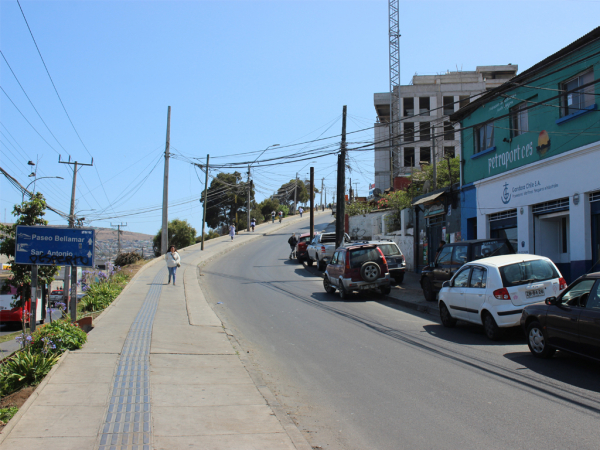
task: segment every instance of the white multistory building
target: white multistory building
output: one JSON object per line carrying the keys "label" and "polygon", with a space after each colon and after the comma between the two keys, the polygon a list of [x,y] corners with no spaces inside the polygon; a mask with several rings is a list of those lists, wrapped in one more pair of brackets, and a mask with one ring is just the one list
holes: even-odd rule
{"label": "white multistory building", "polygon": [[[517,74],[518,66],[510,64],[495,66],[478,66],[475,71],[459,71],[436,75],[413,75],[411,85],[400,85],[399,90],[399,111],[393,116],[400,122],[394,127],[399,137],[396,141],[397,152],[390,152],[389,130],[390,110],[390,93],[374,93],[374,101],[377,117],[374,134],[375,146],[375,187],[382,192],[390,187],[393,178],[407,176],[416,170],[420,170],[421,164],[431,164],[433,160],[433,152],[435,148],[435,160],[439,162],[445,156],[460,157],[460,132],[455,131],[459,124],[452,126],[448,116],[472,101],[484,92],[502,84]],[[390,165],[393,165],[393,177],[390,171]]]}

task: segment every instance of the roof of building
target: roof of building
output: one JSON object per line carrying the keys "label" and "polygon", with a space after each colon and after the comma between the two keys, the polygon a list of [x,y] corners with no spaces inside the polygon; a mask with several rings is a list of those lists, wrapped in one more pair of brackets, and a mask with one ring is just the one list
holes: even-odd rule
{"label": "roof of building", "polygon": [[516,85],[529,79],[548,67],[574,51],[600,38],[600,27],[598,27],[588,33],[567,46],[534,65],[530,68],[518,75],[496,88],[491,90],[464,107],[460,109],[450,116],[451,121],[458,121],[469,115],[482,105],[492,100],[504,92],[514,89]]}

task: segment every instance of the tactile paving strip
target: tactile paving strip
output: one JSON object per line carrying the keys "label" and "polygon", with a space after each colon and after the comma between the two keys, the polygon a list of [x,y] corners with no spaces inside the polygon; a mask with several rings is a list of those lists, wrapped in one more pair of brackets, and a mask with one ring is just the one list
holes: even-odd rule
{"label": "tactile paving strip", "polygon": [[167,269],[160,270],[154,279],[146,297],[130,329],[118,362],[117,370],[114,378],[111,397],[105,421],[100,432],[99,450],[151,450],[151,420],[149,359],[153,322]]}

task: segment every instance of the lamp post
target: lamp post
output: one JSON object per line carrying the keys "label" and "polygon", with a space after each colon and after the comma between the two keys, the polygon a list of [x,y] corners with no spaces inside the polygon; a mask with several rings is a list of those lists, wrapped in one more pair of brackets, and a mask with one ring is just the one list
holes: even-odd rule
{"label": "lamp post", "polygon": [[264,150],[261,153],[255,160],[255,161],[248,165],[247,188],[247,232],[251,231],[250,230],[250,201],[251,193],[250,178],[250,174],[251,166],[270,148],[275,147],[281,145],[279,144],[274,144],[269,146]]}
{"label": "lamp post", "polygon": [[[37,180],[54,178],[59,179],[64,179],[63,177],[57,176],[50,176],[48,177],[44,177],[36,178],[26,186],[25,190],[22,194],[22,204],[24,201],[24,196],[26,190],[27,192],[27,188],[32,184],[36,185],[35,184]],[[35,173],[33,173],[29,176],[35,176]],[[34,189],[35,192],[35,187]]]}

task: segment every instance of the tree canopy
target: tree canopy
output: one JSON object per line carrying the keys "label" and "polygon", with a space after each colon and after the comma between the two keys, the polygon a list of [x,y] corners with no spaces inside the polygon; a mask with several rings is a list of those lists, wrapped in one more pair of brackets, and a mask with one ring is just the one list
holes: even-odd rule
{"label": "tree canopy", "polygon": [[[196,235],[196,231],[186,220],[174,219],[168,223],[168,246],[174,245],[178,249],[187,247],[196,243],[195,237]],[[161,256],[161,244],[162,226],[153,239],[153,247],[155,256]]]}
{"label": "tree canopy", "polygon": [[[14,264],[16,228],[19,225],[26,225],[30,226],[39,225],[48,225],[48,221],[44,219],[46,207],[46,201],[41,193],[36,193],[30,200],[14,206],[12,214],[17,217],[15,223],[11,225],[0,224],[0,235],[4,238],[0,243],[0,253],[8,256],[11,267],[12,276],[6,282],[7,285],[15,287],[17,291],[17,299],[22,295],[24,299],[29,299],[31,295],[31,265]],[[51,283],[58,272],[59,268],[55,266],[50,266],[40,265],[38,268],[38,285],[48,284]],[[20,306],[21,301],[19,300],[13,303]]]}
{"label": "tree canopy", "polygon": [[[246,223],[247,182],[242,181],[242,175],[238,172],[232,173],[220,173],[212,180],[207,193],[207,199],[206,222],[209,227],[214,229],[236,222],[236,214],[240,223],[236,223],[237,228]],[[252,185],[250,195],[252,204],[254,199],[254,190]],[[200,201],[204,204],[205,200],[203,195]]]}

